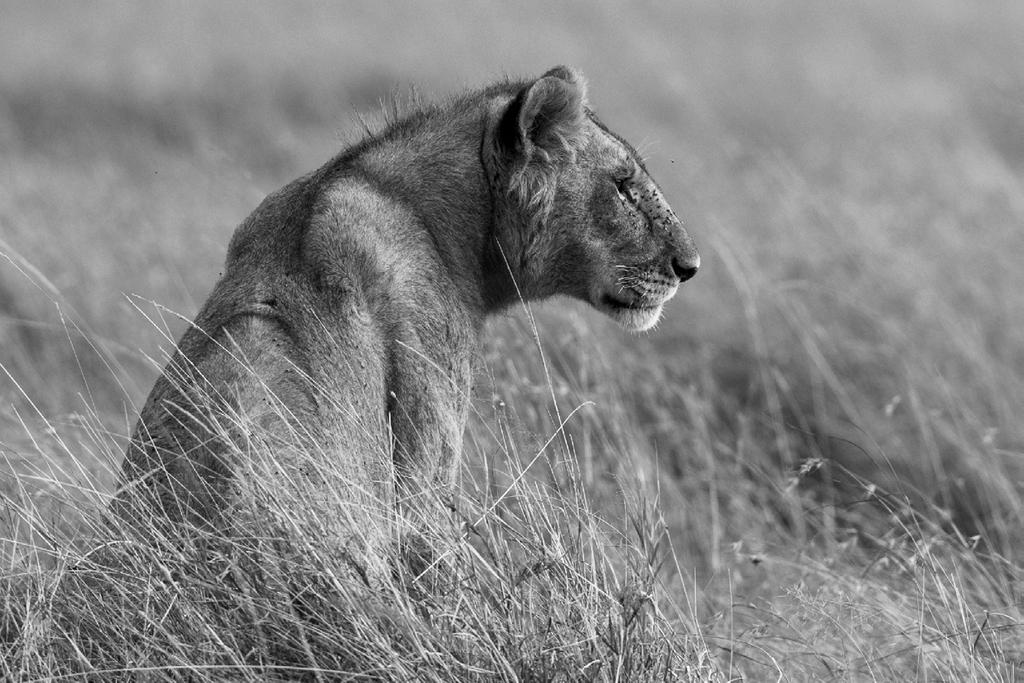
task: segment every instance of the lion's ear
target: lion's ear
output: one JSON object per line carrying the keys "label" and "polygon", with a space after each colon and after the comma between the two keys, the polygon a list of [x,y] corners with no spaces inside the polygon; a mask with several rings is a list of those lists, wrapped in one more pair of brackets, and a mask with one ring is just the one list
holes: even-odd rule
{"label": "lion's ear", "polygon": [[542,77],[522,89],[508,106],[501,119],[498,132],[498,142],[508,154],[531,157],[535,149],[541,150],[549,156],[562,157],[575,147],[582,130],[586,100],[586,83],[579,72],[564,66],[558,66],[545,73]]}

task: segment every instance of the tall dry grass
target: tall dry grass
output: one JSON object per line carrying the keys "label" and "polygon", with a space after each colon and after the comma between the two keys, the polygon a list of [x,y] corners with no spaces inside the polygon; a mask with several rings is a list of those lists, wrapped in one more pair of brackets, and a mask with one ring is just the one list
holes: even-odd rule
{"label": "tall dry grass", "polygon": [[[616,526],[596,517],[577,478],[564,479],[559,490],[534,479],[520,463],[536,455],[502,452],[501,464],[468,481],[462,498],[425,496],[394,509],[351,509],[347,466],[279,432],[265,432],[236,413],[196,406],[195,425],[231,446],[220,456],[235,464],[228,526],[213,529],[182,522],[170,527],[161,511],[126,498],[116,514],[106,505],[93,505],[74,525],[23,489],[8,499],[6,510],[15,532],[2,581],[3,616],[0,620],[1,672],[6,680],[85,678],[100,680],[258,680],[275,679],[342,680],[704,680],[719,673],[699,635],[662,611],[673,603],[659,585],[670,557],[663,542],[666,530],[653,506],[636,501]],[[81,492],[48,478],[57,500],[82,500]],[[375,538],[383,528],[395,541],[382,555]],[[99,445],[112,439],[91,425],[88,434]],[[90,490],[88,500],[103,500],[103,492]]]}

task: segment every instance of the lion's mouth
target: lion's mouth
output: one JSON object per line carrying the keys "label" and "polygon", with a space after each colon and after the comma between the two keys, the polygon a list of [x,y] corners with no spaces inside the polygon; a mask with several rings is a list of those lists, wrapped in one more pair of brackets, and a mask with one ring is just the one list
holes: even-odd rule
{"label": "lion's mouth", "polygon": [[609,294],[604,294],[601,299],[602,304],[614,310],[651,310],[659,307],[660,304],[647,304],[641,301],[636,301],[628,302],[617,298]]}

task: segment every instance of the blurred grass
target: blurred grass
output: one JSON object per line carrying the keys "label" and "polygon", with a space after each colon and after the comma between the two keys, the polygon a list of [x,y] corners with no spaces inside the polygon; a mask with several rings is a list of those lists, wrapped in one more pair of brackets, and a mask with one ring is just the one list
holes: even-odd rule
{"label": "blurred grass", "polygon": [[[0,450],[35,496],[55,479],[107,487],[135,413],[156,374],[160,346],[191,318],[217,276],[230,232],[266,193],[318,164],[359,134],[355,117],[410,84],[433,95],[570,62],[589,75],[592,102],[608,123],[636,143],[704,252],[702,274],[685,288],[656,333],[635,338],[571,301],[534,306],[552,375],[549,383],[521,311],[493,324],[483,353],[467,475],[500,477],[503,440],[544,443],[564,414],[589,401],[566,425],[570,451],[549,457],[543,478],[580,477],[604,517],[621,517],[623,491],[657,499],[680,568],[666,589],[691,609],[726,671],[761,678],[776,667],[792,678],[856,675],[885,679],[892,672],[1012,681],[1021,653],[1019,594],[1024,373],[1024,11],[1018,4],[933,2],[829,4],[781,1],[654,4],[363,4],[5,3],[0,42],[0,240],[0,380]],[[0,491],[21,486],[5,473]],[[101,444],[77,445],[99,431]]]}

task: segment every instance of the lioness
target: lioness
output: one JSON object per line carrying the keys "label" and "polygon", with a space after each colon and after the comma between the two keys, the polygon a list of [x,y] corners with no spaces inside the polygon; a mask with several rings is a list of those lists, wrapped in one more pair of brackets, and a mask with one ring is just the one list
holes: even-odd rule
{"label": "lioness", "polygon": [[[394,506],[399,492],[454,484],[469,404],[472,359],[487,317],[518,302],[562,294],[584,300],[633,331],[655,326],[665,304],[697,270],[700,260],[692,241],[632,147],[603,124],[588,106],[584,78],[572,68],[556,67],[536,80],[500,83],[416,112],[345,150],[322,167],[268,196],[235,232],[228,248],[225,271],[148,397],[125,458],[119,501],[147,500],[161,517],[205,526],[221,524],[248,436],[240,425],[259,424],[266,433],[291,434],[343,471],[351,506]],[[197,414],[211,407],[238,417],[235,424],[215,429]]]}

